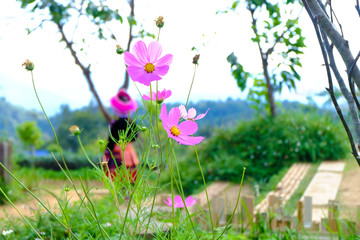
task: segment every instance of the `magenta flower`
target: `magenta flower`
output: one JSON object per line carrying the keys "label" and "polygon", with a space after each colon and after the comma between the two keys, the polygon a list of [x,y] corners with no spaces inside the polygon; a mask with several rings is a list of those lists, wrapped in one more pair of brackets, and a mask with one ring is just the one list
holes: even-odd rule
{"label": "magenta flower", "polygon": [[[177,195],[174,199],[174,203],[173,205],[172,198],[168,197],[166,202],[164,199],[165,204],[167,204],[169,206],[176,208],[185,208],[184,203],[180,195]],[[194,205],[195,205],[198,200],[199,199],[195,199],[191,196],[190,196],[185,199],[185,203],[186,207],[190,207]]]}
{"label": "magenta flower", "polygon": [[127,52],[124,53],[125,62],[127,66],[127,70],[132,80],[143,84],[149,86],[152,81],[156,81],[161,79],[169,70],[169,66],[172,62],[173,57],[170,53],[160,58],[162,52],[162,48],[159,42],[151,42],[148,47],[147,47],[143,41],[138,41],[134,46],[132,50],[133,53]]}
{"label": "magenta flower", "polygon": [[197,137],[189,136],[194,134],[198,130],[198,126],[196,122],[192,121],[184,121],[179,124],[179,121],[181,117],[180,109],[178,107],[172,108],[169,112],[169,116],[167,113],[166,104],[163,104],[161,109],[160,118],[162,122],[164,128],[167,132],[169,138],[173,138],[175,140],[180,144],[187,145],[194,145],[199,143],[205,138],[201,136]]}
{"label": "magenta flower", "polygon": [[[161,91],[156,92],[158,93],[152,92],[152,99],[153,101],[157,101],[157,103],[161,104],[165,99],[171,96],[171,90],[168,90],[164,89],[164,90],[160,92]],[[151,97],[147,95],[144,94],[143,97],[144,100],[149,100],[150,102],[151,98]]]}
{"label": "magenta flower", "polygon": [[190,108],[187,112],[184,105],[180,105],[179,108],[181,113],[181,117],[186,120],[193,120],[193,121],[201,119],[208,113],[209,109],[204,113],[203,114],[199,114],[196,118],[196,110],[194,108]]}

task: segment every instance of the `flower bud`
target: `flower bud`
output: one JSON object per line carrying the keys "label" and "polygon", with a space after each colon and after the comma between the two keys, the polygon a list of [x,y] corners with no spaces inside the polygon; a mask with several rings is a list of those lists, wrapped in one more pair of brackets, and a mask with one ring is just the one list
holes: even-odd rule
{"label": "flower bud", "polygon": [[200,57],[200,54],[196,54],[193,58],[193,62],[192,63],[196,65],[198,64],[198,61]]}
{"label": "flower bud", "polygon": [[153,143],[152,148],[157,149],[159,148],[159,145],[155,144],[154,145]]}
{"label": "flower bud", "polygon": [[141,126],[139,127],[140,131],[144,132],[147,131],[147,127],[145,126]]}
{"label": "flower bud", "polygon": [[164,25],[163,17],[161,16],[159,16],[155,21],[156,25],[158,28],[162,28]]}
{"label": "flower bud", "polygon": [[34,65],[29,59],[25,59],[27,60],[21,65],[26,67],[24,68],[29,71],[35,70],[34,69]]}
{"label": "flower bud", "polygon": [[65,192],[69,192],[70,190],[70,188],[69,187],[65,187],[64,191],[65,189]]}
{"label": "flower bud", "polygon": [[124,53],[125,51],[120,45],[116,45],[116,53],[120,55]]}
{"label": "flower bud", "polygon": [[74,136],[78,136],[81,132],[78,126],[74,125],[70,127],[69,130]]}
{"label": "flower bud", "polygon": [[103,140],[99,138],[98,140],[98,144],[101,146],[105,143],[104,140]]}

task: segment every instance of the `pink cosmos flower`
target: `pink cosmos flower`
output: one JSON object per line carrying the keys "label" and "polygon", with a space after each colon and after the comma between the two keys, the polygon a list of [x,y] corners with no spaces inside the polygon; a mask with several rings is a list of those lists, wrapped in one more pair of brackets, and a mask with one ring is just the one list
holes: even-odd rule
{"label": "pink cosmos flower", "polygon": [[187,112],[184,105],[180,105],[179,108],[181,113],[181,117],[186,120],[193,120],[193,121],[201,119],[208,113],[209,109],[204,113],[203,114],[199,114],[196,118],[196,110],[194,108],[190,108]]}
{"label": "pink cosmos flower", "polygon": [[156,81],[161,79],[169,70],[169,66],[172,62],[173,57],[170,53],[160,58],[162,52],[162,48],[160,43],[154,41],[150,43],[148,47],[146,45],[143,41],[138,41],[134,46],[132,50],[133,53],[125,52],[124,55],[125,62],[127,66],[127,70],[132,80],[143,84],[149,86],[152,81]]}
{"label": "pink cosmos flower", "polygon": [[[161,104],[166,98],[170,97],[172,93],[171,90],[168,90],[164,89],[164,90],[160,92],[161,91],[156,92],[158,93],[152,92],[152,99],[153,101],[157,101],[157,103]],[[143,97],[144,100],[149,100],[150,102],[151,98],[151,97],[147,95],[144,94]]]}
{"label": "pink cosmos flower", "polygon": [[180,144],[187,145],[194,145],[199,143],[205,138],[200,136],[196,137],[189,136],[194,134],[198,130],[198,126],[196,122],[192,121],[184,121],[179,124],[179,121],[181,117],[180,109],[178,107],[172,108],[169,112],[169,116],[167,113],[166,104],[163,104],[160,115],[164,129],[167,131],[169,138],[173,138],[175,140]]}
{"label": "pink cosmos flower", "polygon": [[[180,195],[177,195],[174,199],[174,203],[173,205],[172,198],[168,197],[166,202],[164,199],[165,204],[167,204],[169,206],[176,208],[185,208],[184,203]],[[190,196],[185,199],[185,203],[186,207],[190,207],[194,205],[195,205],[198,200],[199,199],[195,199],[191,196]]]}

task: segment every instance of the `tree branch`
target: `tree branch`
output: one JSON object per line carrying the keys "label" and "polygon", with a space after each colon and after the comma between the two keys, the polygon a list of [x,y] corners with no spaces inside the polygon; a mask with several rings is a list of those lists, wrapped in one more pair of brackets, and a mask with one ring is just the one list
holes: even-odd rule
{"label": "tree branch", "polygon": [[70,51],[75,61],[75,64],[79,66],[81,69],[88,83],[90,90],[93,94],[97,102],[100,109],[106,120],[110,123],[112,120],[110,116],[107,112],[100,99],[94,86],[89,68],[90,67],[86,67],[82,64],[77,56],[76,52],[73,48],[72,45],[73,43],[68,40],[63,30],[63,26],[59,23],[57,23],[57,26],[62,37],[62,39],[66,44],[66,46]]}
{"label": "tree branch", "polygon": [[[318,24],[328,37],[337,49],[341,56],[348,70],[354,61],[354,57],[350,51],[348,41],[346,41],[336,29],[320,6],[316,0],[302,0],[306,5],[314,18],[316,19]],[[355,65],[353,72],[352,79],[360,90],[360,73],[359,68]]]}

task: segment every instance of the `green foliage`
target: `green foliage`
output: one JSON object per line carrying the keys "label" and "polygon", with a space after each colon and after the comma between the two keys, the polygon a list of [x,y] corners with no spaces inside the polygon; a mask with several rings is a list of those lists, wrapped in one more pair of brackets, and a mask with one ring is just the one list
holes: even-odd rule
{"label": "green foliage", "polygon": [[68,105],[62,105],[60,113],[53,117],[57,121],[55,129],[57,134],[60,141],[61,147],[67,150],[75,152],[79,151],[79,144],[77,138],[69,133],[69,127],[73,125],[77,125],[82,130],[81,137],[82,141],[85,146],[89,145],[93,145],[99,138],[103,139],[107,139],[108,131],[108,124],[101,114],[97,107],[93,103],[88,106],[74,111],[71,111]]}
{"label": "green foliage", "polygon": [[[246,180],[255,180],[261,184],[269,181],[270,177],[275,174],[283,168],[295,162],[313,162],[319,160],[334,160],[342,158],[350,151],[346,139],[345,131],[338,123],[334,123],[330,117],[307,114],[302,114],[290,113],[281,115],[276,118],[266,118],[260,117],[253,120],[241,123],[236,129],[232,129],[219,131],[210,139],[198,147],[199,157],[202,164],[204,173],[208,181],[221,180],[239,182],[240,180],[243,167],[246,167]],[[196,166],[196,158],[193,152],[184,161],[180,163],[180,171],[183,178],[186,191],[190,192],[201,184],[201,176],[199,171]]]}
{"label": "green foliage", "polygon": [[[269,94],[273,96],[276,92],[281,93],[283,86],[285,86],[290,90],[296,88],[295,81],[300,81],[300,75],[296,72],[296,67],[301,67],[299,55],[303,53],[301,49],[305,47],[304,38],[298,25],[298,18],[293,18],[293,14],[286,12],[287,7],[294,7],[285,5],[295,2],[293,1],[274,2],[263,0],[246,0],[245,2],[252,18],[252,28],[255,36],[251,40],[258,45],[260,53],[263,72],[258,74],[247,72],[237,58],[233,52],[227,57],[227,61],[231,64],[231,72],[239,87],[243,91],[248,88],[249,90],[248,99],[253,102],[255,107],[264,105],[268,108],[276,106],[270,100]],[[233,11],[240,7],[240,1],[236,0],[232,5],[230,9]],[[279,60],[270,62],[269,58],[275,54],[281,57]],[[253,80],[252,86],[248,87],[248,80]]]}
{"label": "green foliage", "polygon": [[[23,167],[27,168],[30,167],[47,169],[60,171],[59,163],[63,168],[64,165],[59,154],[54,154],[56,159],[50,154],[44,156],[35,157],[25,156],[19,156],[17,163],[19,167]],[[78,153],[64,153],[65,157],[65,162],[69,169],[78,169],[86,167],[91,167],[91,165],[84,154]],[[99,164],[101,156],[97,155],[90,155],[89,157],[94,164]],[[59,164],[55,161],[58,159]]]}
{"label": "green foliage", "polygon": [[41,130],[38,127],[35,121],[31,121],[33,122],[25,122],[17,127],[16,130],[18,136],[22,142],[25,146],[29,146],[34,148],[38,148],[42,146],[44,142],[42,138]]}

